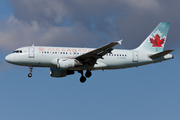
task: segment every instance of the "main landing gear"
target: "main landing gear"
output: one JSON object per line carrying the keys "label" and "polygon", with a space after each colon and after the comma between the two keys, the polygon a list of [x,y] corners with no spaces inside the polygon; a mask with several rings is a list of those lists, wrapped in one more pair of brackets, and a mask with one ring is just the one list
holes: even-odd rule
{"label": "main landing gear", "polygon": [[32,73],[33,67],[29,67],[30,71],[30,74],[29,72],[28,76],[30,79],[32,77]]}
{"label": "main landing gear", "polygon": [[[81,75],[80,82],[83,83],[86,81],[86,77],[88,78],[91,77],[92,74],[91,71],[88,70],[86,71],[85,76],[83,75],[83,70],[80,71],[78,71]],[[85,76],[86,76],[86,77]]]}

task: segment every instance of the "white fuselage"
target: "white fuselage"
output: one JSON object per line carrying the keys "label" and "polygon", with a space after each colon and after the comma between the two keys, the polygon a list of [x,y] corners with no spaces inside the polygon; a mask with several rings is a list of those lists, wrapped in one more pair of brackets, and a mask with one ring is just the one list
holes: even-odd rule
{"label": "white fuselage", "polygon": [[[56,68],[56,64],[55,66],[53,59],[63,58],[69,58],[71,59],[91,51],[95,49],[91,48],[79,48],[59,47],[55,47],[35,46],[31,46],[27,47],[23,47],[18,49],[13,53],[9,54],[5,59],[10,63],[17,65],[25,66],[40,67],[45,67]],[[125,68],[134,67],[147,64],[154,63],[166,60],[173,58],[172,54],[168,54],[162,57],[156,59],[152,59],[148,56],[156,53],[147,53],[147,51],[139,51],[135,49],[133,50],[123,50],[115,49],[110,53],[108,53],[101,58],[97,60],[96,64],[94,66],[91,70],[108,69],[120,69]],[[68,69],[70,70],[84,70],[88,69],[84,66],[77,66],[79,67],[74,67]]]}

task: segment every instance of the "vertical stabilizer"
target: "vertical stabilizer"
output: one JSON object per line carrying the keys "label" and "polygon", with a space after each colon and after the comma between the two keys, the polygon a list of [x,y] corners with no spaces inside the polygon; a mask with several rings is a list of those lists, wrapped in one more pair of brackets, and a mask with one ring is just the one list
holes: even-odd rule
{"label": "vertical stabilizer", "polygon": [[161,22],[153,31],[144,41],[137,49],[138,50],[142,50],[150,52],[162,52],[164,48],[167,36],[168,31],[169,29],[170,23],[166,22]]}

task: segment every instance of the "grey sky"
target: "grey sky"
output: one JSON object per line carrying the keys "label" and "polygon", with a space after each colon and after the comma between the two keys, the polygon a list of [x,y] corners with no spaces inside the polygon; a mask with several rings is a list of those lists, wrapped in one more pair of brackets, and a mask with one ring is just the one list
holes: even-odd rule
{"label": "grey sky", "polygon": [[[14,14],[10,16],[7,20],[0,21],[1,28],[0,29],[0,36],[1,38],[0,47],[8,51],[16,48],[22,46],[35,44],[36,45],[47,45],[68,46],[97,47],[104,44],[121,39],[124,39],[122,48],[133,48],[138,46],[150,33],[160,22],[170,22],[171,26],[170,31],[168,35],[168,41],[172,42],[169,42],[167,47],[172,47],[179,44],[178,38],[180,13],[176,11],[180,11],[179,5],[180,1],[174,0],[170,1],[166,0],[165,1],[159,0],[135,0],[106,0],[100,1],[90,0],[77,0],[75,1],[69,0],[9,0],[10,5],[11,4],[14,11]],[[13,44],[8,44],[11,42]]]}

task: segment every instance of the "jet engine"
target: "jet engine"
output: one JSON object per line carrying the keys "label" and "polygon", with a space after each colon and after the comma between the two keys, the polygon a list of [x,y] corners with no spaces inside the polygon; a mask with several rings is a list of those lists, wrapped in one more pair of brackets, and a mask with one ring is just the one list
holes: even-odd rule
{"label": "jet engine", "polygon": [[50,73],[51,77],[58,77],[56,78],[61,77],[65,77],[66,75],[70,75],[74,74],[74,71],[68,70],[63,70],[56,68],[50,68]]}
{"label": "jet engine", "polygon": [[57,58],[59,59],[56,58],[54,59],[50,62],[58,68],[61,69],[66,69],[71,68],[82,65],[78,60],[74,59],[62,58]]}

